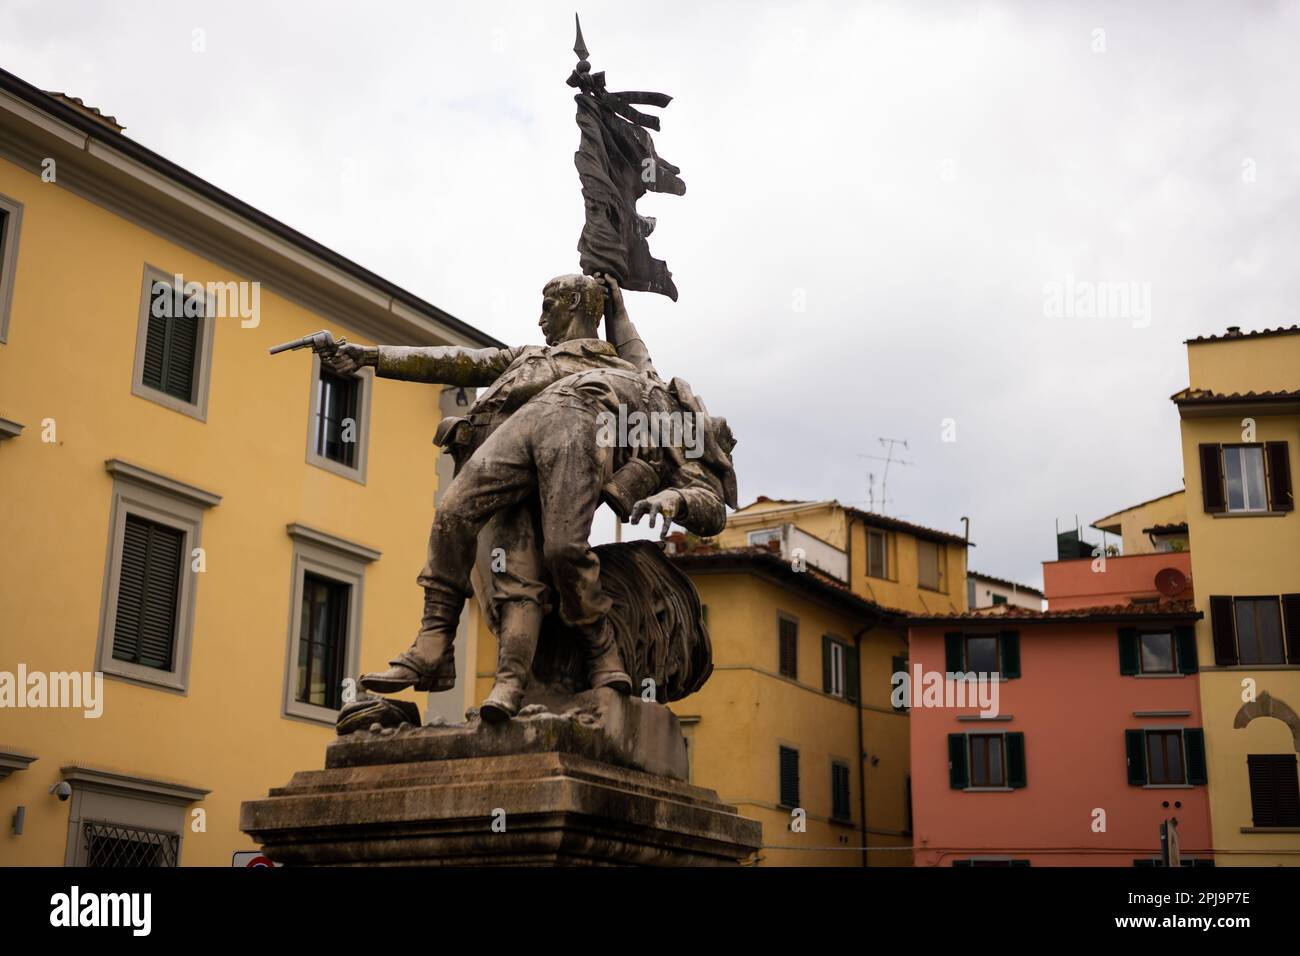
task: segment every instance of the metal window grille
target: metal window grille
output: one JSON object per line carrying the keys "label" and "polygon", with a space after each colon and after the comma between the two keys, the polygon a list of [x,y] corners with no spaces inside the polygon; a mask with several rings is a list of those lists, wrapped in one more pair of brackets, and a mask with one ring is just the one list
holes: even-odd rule
{"label": "metal window grille", "polygon": [[99,868],[177,867],[180,837],[174,833],[100,822],[86,821],[82,829],[85,866]]}

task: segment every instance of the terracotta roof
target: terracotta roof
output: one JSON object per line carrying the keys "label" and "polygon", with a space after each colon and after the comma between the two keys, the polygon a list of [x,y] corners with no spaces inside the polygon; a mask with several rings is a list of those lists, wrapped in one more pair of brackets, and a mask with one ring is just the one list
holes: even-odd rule
{"label": "terracotta roof", "polygon": [[1180,405],[1217,404],[1231,404],[1247,402],[1291,402],[1300,400],[1300,389],[1296,390],[1265,391],[1259,392],[1250,391],[1243,393],[1238,392],[1228,393],[1216,392],[1205,389],[1196,389],[1188,387],[1171,396],[1171,400]]}
{"label": "terracotta roof", "polygon": [[787,560],[777,551],[762,547],[715,548],[707,546],[669,555],[670,560],[688,574],[692,569],[711,568],[741,568],[767,571],[776,575],[785,583],[843,603],[849,611],[892,619],[901,619],[907,616],[905,611],[884,606],[860,596],[846,585],[808,565],[805,571],[795,571]]}
{"label": "terracotta roof", "polygon": [[1287,327],[1279,327],[1275,329],[1265,329],[1248,332],[1241,332],[1238,327],[1228,327],[1228,331],[1222,334],[1200,336],[1186,340],[1184,344],[1194,344],[1220,341],[1246,339],[1283,335],[1300,334],[1300,324]]}
{"label": "terracotta roof", "polygon": [[1016,582],[975,571],[968,569],[967,576],[992,583],[1015,589],[1017,591],[1035,595],[1041,598],[1045,595],[1041,590]]}
{"label": "terracotta roof", "polygon": [[1006,604],[971,612],[943,615],[911,615],[907,623],[912,626],[933,624],[985,622],[994,623],[1032,623],[1123,622],[1147,619],[1171,619],[1192,620],[1199,619],[1204,615],[1186,600],[1143,604],[1125,604],[1042,611]]}
{"label": "terracotta roof", "polygon": [[930,528],[877,513],[846,506],[845,511],[865,524],[870,526],[906,532],[921,538],[973,547],[974,543],[958,535]]}
{"label": "terracotta roof", "polygon": [[1167,524],[1158,524],[1141,530],[1143,534],[1172,534],[1187,533],[1189,529],[1186,522],[1181,523]]}

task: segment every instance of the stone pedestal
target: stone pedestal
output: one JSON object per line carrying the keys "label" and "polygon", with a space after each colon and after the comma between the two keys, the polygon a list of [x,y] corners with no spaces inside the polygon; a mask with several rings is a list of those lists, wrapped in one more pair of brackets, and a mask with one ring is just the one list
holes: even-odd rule
{"label": "stone pedestal", "polygon": [[684,751],[675,719],[667,708],[603,690],[579,696],[562,715],[532,707],[529,714],[495,726],[471,719],[467,724],[357,732],[328,746],[325,770],[296,772],[289,784],[241,807],[241,826],[273,860],[289,865],[721,865],[742,862],[759,848],[762,826],[718,802],[716,793],[684,782]]}

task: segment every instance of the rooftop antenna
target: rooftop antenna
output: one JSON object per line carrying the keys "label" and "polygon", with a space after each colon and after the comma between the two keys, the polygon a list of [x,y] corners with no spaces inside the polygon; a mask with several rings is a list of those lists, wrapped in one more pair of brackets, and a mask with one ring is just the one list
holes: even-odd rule
{"label": "rooftop antenna", "polygon": [[890,466],[896,464],[911,466],[913,462],[893,457],[895,447],[901,445],[904,450],[908,450],[908,440],[878,437],[879,444],[886,449],[886,456],[872,455],[859,455],[862,457],[886,462],[881,483],[881,507],[879,513],[884,514],[889,501],[887,494],[887,483]]}

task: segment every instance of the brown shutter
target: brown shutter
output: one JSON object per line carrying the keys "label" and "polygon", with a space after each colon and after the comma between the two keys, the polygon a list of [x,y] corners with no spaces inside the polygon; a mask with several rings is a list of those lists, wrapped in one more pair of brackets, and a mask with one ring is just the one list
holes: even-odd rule
{"label": "brown shutter", "polygon": [[1289,462],[1288,442],[1269,442],[1264,445],[1268,471],[1268,492],[1271,511],[1291,511],[1294,507]]}
{"label": "brown shutter", "polygon": [[1215,661],[1217,665],[1234,665],[1238,663],[1235,627],[1232,598],[1228,596],[1211,596],[1209,601]]}
{"label": "brown shutter", "polygon": [[1285,594],[1281,596],[1284,619],[1284,631],[1287,648],[1287,659],[1290,664],[1300,665],[1300,594]]}
{"label": "brown shutter", "polygon": [[1226,510],[1221,460],[1221,447],[1217,444],[1200,444],[1201,473],[1204,509],[1207,513],[1220,513]]}

